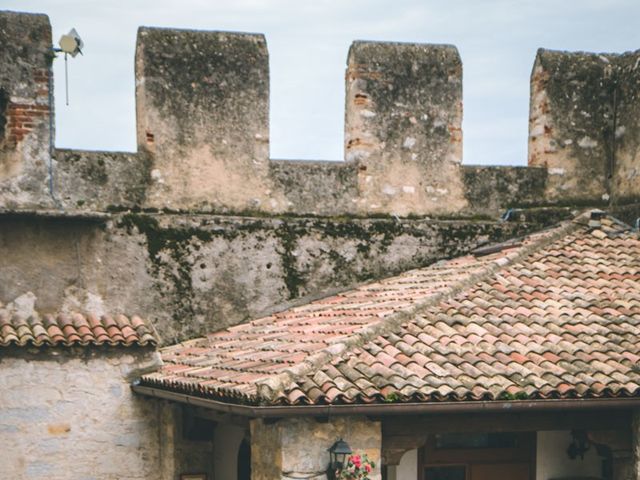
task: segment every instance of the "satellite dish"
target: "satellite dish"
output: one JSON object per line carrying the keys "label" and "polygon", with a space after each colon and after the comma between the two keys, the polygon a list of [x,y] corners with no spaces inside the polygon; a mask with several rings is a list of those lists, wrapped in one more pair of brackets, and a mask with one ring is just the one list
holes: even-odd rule
{"label": "satellite dish", "polygon": [[79,52],[82,56],[82,49],[84,48],[84,44],[76,30],[73,28],[66,34],[62,35],[59,41],[59,48],[53,48],[53,52],[59,52],[64,53],[65,67],[65,82],[66,104],[69,105],[68,71],[68,67],[67,60],[69,55],[75,58]]}
{"label": "satellite dish", "polygon": [[72,28],[67,34],[61,36],[59,41],[60,51],[73,57],[76,57],[78,53],[82,54],[82,48],[84,47],[84,43],[75,29],[76,28]]}

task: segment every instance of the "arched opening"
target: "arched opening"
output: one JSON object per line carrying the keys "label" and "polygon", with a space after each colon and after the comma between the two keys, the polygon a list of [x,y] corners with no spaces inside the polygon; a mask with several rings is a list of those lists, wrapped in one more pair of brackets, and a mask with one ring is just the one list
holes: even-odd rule
{"label": "arched opening", "polygon": [[237,463],[237,480],[251,480],[251,450],[250,443],[245,437],[241,443],[238,450]]}

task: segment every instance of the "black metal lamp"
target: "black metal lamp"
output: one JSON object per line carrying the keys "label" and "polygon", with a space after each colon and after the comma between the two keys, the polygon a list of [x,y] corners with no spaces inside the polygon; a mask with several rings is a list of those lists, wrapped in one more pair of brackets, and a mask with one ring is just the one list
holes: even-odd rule
{"label": "black metal lamp", "polygon": [[570,459],[575,460],[579,456],[583,460],[586,452],[590,449],[590,445],[588,437],[585,431],[581,430],[572,430],[571,434],[572,436],[572,441],[567,449],[567,453]]}
{"label": "black metal lamp", "polygon": [[327,472],[327,475],[330,480],[336,479],[344,466],[347,458],[352,452],[351,448],[345,441],[340,438],[328,449],[330,456],[330,461]]}

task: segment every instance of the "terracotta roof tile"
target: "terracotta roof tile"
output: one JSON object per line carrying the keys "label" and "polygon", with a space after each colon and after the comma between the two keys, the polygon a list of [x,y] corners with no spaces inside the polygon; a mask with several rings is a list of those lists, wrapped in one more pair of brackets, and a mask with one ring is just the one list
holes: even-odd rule
{"label": "terracotta roof tile", "polygon": [[[612,218],[583,215],[574,221],[511,243],[506,249],[495,248],[409,272],[213,334],[189,343],[163,349],[164,368],[141,379],[142,384],[226,401],[262,404],[315,404],[460,401],[640,396],[640,341],[640,240],[637,233]],[[209,360],[206,365],[197,363],[203,358]]]}
{"label": "terracotta roof tile", "polygon": [[135,316],[130,319],[122,315],[118,316],[117,322],[111,317],[106,315],[99,318],[93,315],[71,314],[46,315],[40,316],[36,314],[26,318],[17,313],[13,313],[0,305],[0,347],[17,346],[69,346],[76,345],[85,346],[90,345],[129,346],[133,345],[144,346],[150,345],[154,346],[158,343],[154,329],[140,318]]}

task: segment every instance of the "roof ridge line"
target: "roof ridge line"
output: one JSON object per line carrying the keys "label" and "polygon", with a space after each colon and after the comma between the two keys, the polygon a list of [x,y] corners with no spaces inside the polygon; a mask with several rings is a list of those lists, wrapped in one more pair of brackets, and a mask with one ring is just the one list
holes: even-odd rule
{"label": "roof ridge line", "polygon": [[413,316],[446,299],[456,295],[466,288],[481,281],[486,280],[507,266],[512,265],[581,228],[586,226],[579,221],[591,214],[589,210],[560,225],[553,232],[537,241],[519,248],[516,255],[506,256],[492,262],[477,272],[452,285],[444,291],[436,293],[406,309],[394,313],[376,323],[365,327],[345,340],[325,347],[311,355],[300,363],[286,369],[282,372],[267,379],[256,382],[258,396],[265,399],[274,400],[279,393],[283,393],[286,387],[311,372],[318,370],[321,366],[350,351],[361,346],[379,336],[397,331],[401,324]]}

